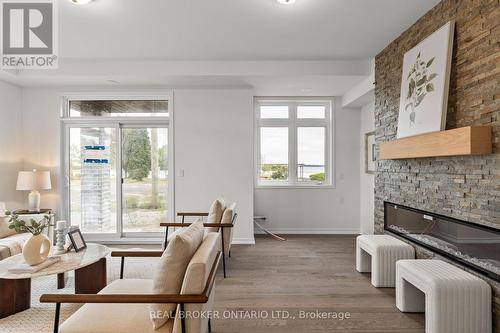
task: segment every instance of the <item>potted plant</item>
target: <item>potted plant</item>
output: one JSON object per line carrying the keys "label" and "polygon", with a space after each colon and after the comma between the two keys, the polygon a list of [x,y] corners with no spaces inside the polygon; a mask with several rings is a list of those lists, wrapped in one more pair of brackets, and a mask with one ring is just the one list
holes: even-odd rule
{"label": "potted plant", "polygon": [[30,232],[32,235],[25,243],[23,247],[22,254],[27,264],[32,265],[36,265],[42,263],[47,259],[51,246],[50,242],[46,235],[42,233],[46,227],[52,226],[50,222],[50,217],[46,214],[42,220],[38,221],[31,219],[28,221],[21,220],[18,215],[12,213],[8,211],[4,214],[9,217],[9,229],[14,229],[18,233],[23,233]]}

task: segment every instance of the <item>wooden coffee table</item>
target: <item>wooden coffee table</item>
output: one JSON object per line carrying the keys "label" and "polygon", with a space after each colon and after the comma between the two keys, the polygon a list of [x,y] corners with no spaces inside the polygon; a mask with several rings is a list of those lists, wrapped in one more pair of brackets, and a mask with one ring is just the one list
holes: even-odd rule
{"label": "wooden coffee table", "polygon": [[[32,274],[17,274],[9,273],[8,269],[25,262],[21,254],[10,257],[0,261],[0,319],[30,308],[31,300],[31,279],[37,277],[52,275],[58,275],[58,280],[60,280],[64,273],[71,271],[75,271],[75,294],[96,294],[107,285],[106,264],[106,256],[110,254],[110,249],[105,246],[97,244],[87,244],[87,248],[77,253],[72,251],[62,255],[60,261],[37,272]],[[58,285],[62,282],[58,281]]]}

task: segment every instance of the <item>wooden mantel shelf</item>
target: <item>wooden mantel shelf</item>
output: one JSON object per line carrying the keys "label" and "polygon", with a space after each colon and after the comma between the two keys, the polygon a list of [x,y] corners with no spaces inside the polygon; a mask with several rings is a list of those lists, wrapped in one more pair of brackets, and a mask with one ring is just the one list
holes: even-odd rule
{"label": "wooden mantel shelf", "polygon": [[447,156],[476,155],[488,154],[492,153],[492,142],[491,127],[487,126],[469,126],[460,128],[414,136],[381,143],[380,150],[379,159],[383,160],[394,159],[400,159]]}

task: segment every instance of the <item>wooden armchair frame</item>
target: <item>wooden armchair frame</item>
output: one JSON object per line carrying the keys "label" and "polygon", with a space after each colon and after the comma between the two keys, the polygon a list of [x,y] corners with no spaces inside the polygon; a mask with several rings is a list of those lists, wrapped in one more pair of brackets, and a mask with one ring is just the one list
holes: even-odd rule
{"label": "wooden armchair frame", "polygon": [[[160,223],[160,227],[166,227],[164,245],[166,248],[167,244],[169,227],[187,227],[193,223],[191,222],[185,223],[185,217],[203,217],[208,216],[208,213],[190,212],[178,212],[177,215],[182,217],[182,223],[174,222],[170,222]],[[233,228],[238,215],[237,213],[234,213],[232,217],[231,223],[220,223],[222,222],[214,223],[204,223],[204,227],[213,227],[220,228],[222,248],[222,254],[223,270],[224,278],[226,278],[225,246],[224,234],[223,229],[226,228]],[[231,251],[229,251],[228,256],[231,257]],[[123,265],[123,257],[122,259],[122,267]]]}
{"label": "wooden armchair frame", "polygon": [[[193,295],[181,294],[43,294],[40,298],[40,303],[56,303],[55,317],[54,322],[54,333],[58,333],[59,327],[60,308],[62,303],[142,303],[153,304],[174,303],[180,305],[180,312],[184,312],[184,308],[185,304],[200,304],[207,303],[214,285],[218,265],[220,261],[221,251],[218,251],[215,259],[212,265],[206,284],[202,293]],[[156,257],[156,252],[153,256],[151,251],[118,251],[112,253],[112,256],[145,257]],[[181,323],[182,333],[186,332],[185,316],[181,316]],[[209,318],[209,333],[211,330],[211,322]]]}
{"label": "wooden armchair frame", "polygon": [[163,253],[163,251],[136,251],[125,250],[121,251],[112,251],[111,256],[112,257],[121,257],[120,274],[120,279],[123,279],[124,273],[124,268],[125,258],[128,257],[161,257]]}

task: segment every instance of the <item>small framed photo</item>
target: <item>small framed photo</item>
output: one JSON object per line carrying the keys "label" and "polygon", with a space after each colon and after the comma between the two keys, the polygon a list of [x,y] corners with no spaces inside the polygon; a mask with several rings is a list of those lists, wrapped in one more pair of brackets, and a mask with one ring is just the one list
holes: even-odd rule
{"label": "small framed photo", "polygon": [[77,229],[69,230],[68,235],[71,241],[72,245],[72,246],[75,250],[75,252],[79,252],[87,247],[86,243],[83,237],[79,228],[75,228]]}

